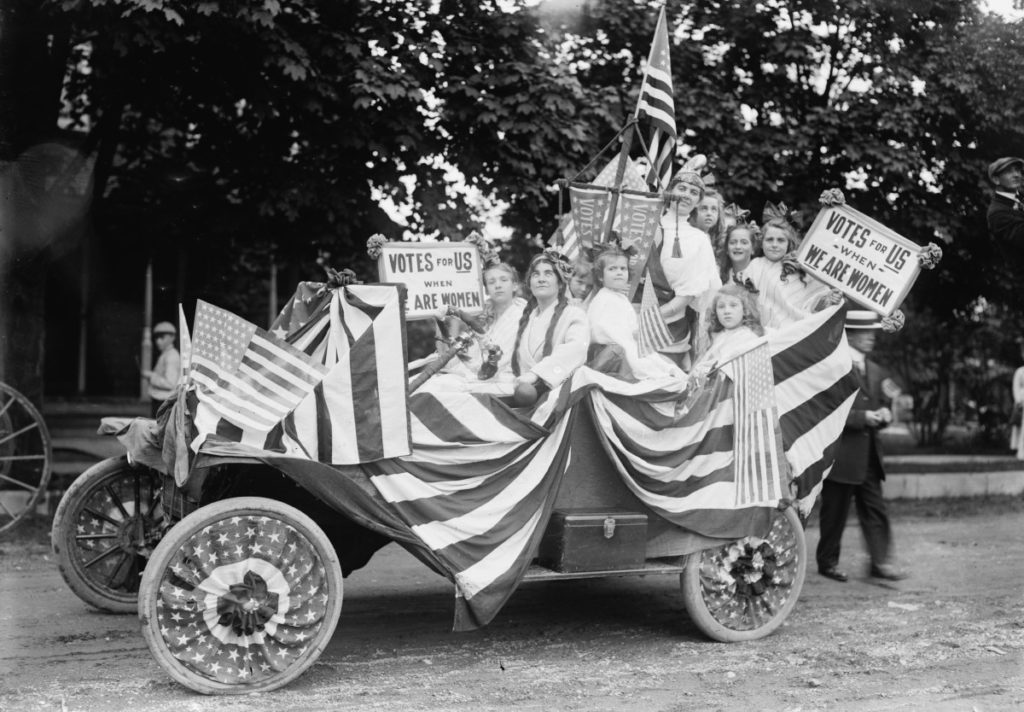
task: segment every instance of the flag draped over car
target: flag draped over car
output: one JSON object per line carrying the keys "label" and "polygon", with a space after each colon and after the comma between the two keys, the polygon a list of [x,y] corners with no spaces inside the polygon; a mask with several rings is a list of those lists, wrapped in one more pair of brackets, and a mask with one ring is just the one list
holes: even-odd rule
{"label": "flag draped over car", "polygon": [[196,451],[209,439],[238,442],[250,447],[333,464],[353,464],[410,453],[407,401],[404,326],[399,288],[394,285],[351,285],[308,294],[301,289],[272,328],[276,336],[222,309],[200,301],[196,313],[190,376],[198,401],[193,419],[196,435],[193,444]]}

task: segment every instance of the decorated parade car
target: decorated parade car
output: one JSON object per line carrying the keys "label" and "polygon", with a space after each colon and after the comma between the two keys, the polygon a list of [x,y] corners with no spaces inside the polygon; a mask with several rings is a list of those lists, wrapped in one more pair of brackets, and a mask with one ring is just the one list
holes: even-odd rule
{"label": "decorated parade car", "polygon": [[[370,238],[382,283],[358,284],[352,275],[329,270],[326,283],[302,283],[268,331],[200,300],[190,330],[181,314],[183,383],[154,420],[106,421],[102,429],[125,444],[126,455],[101,462],[76,479],[58,506],[51,537],[61,572],[74,593],[99,609],[139,613],[145,640],[169,676],[198,692],[238,694],[279,688],[310,667],[330,640],[341,613],[345,576],[365,565],[381,547],[395,542],[453,585],[454,630],[468,631],[490,623],[519,585],[530,581],[655,574],[678,575],[685,609],[698,628],[715,641],[737,642],[764,638],[785,622],[799,598],[808,559],[802,523],[834,461],[837,444],[858,387],[844,335],[844,303],[820,304],[790,322],[705,349],[716,356],[685,370],[653,353],[673,346],[654,294],[662,254],[671,269],[693,267],[678,253],[683,237],[710,255],[708,237],[680,224],[679,198],[661,178],[662,164],[670,171],[674,120],[661,153],[654,140],[639,162],[629,157],[635,121],[626,126],[620,155],[589,183],[565,181],[571,202],[552,241],[562,254],[604,249],[625,293],[641,298],[634,312],[626,296],[608,295],[602,317],[618,311],[641,340],[619,349],[617,365],[587,353],[587,334],[576,364],[555,364],[495,388],[447,387],[439,368],[471,347],[483,352],[479,381],[494,378],[485,366],[502,352],[485,342],[473,320],[483,306],[483,242],[396,243]],[[805,240],[798,267],[865,307],[893,316],[929,253],[831,198]],[[531,263],[532,300],[510,326],[516,347],[536,336],[546,359],[560,313],[587,324],[580,307],[566,305],[567,274],[555,274],[564,254]],[[409,381],[407,318],[434,318],[440,312],[466,326],[441,341],[441,353],[426,373]],[[662,81],[671,81],[666,51],[652,51],[637,113],[664,124]],[[675,242],[655,243],[668,197]],[[559,304],[531,330],[532,311],[544,312],[541,294]],[[668,47],[662,15],[654,46]],[[738,279],[733,302],[752,298]],[[702,350],[703,324],[687,347]],[[652,191],[641,173],[646,164],[656,180]]]}
{"label": "decorated parade car", "polygon": [[[839,306],[820,312],[698,379],[628,382],[584,367],[532,407],[518,408],[493,395],[463,392],[407,392],[403,290],[399,285],[345,283],[303,284],[270,332],[201,301],[195,319],[188,381],[154,420],[108,424],[127,446],[127,455],[102,462],[79,477],[59,504],[53,541],[64,578],[82,599],[105,610],[139,611],[147,643],[162,666],[179,682],[207,694],[276,689],[309,668],[330,639],[341,611],[344,576],[365,564],[379,547],[395,541],[454,585],[455,630],[470,630],[491,621],[521,582],[631,574],[679,574],[685,607],[699,628],[717,641],[744,641],[771,634],[792,611],[804,580],[807,548],[795,506],[806,505],[831,463],[831,451],[854,393]],[[744,398],[759,388],[774,397]]]}

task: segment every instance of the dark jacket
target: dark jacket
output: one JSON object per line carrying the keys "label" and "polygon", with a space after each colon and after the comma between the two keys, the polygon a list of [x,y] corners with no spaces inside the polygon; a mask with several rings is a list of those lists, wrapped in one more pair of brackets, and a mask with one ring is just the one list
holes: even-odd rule
{"label": "dark jacket", "polygon": [[1001,195],[994,194],[990,203],[987,214],[987,221],[990,233],[996,240],[1017,242],[1024,239],[1024,210],[1015,209],[1013,201]]}
{"label": "dark jacket", "polygon": [[849,484],[860,484],[864,482],[870,466],[875,467],[881,479],[885,478],[880,441],[876,434],[880,427],[867,426],[865,412],[892,405],[883,392],[882,383],[888,377],[888,373],[879,365],[867,359],[865,368],[866,377],[862,379],[855,369],[855,374],[860,382],[860,388],[844,428],[834,466],[828,477],[828,481]]}

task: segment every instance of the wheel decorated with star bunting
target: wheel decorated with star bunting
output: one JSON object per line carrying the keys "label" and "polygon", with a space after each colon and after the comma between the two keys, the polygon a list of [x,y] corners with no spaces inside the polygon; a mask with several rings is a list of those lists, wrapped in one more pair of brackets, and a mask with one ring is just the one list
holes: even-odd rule
{"label": "wheel decorated with star bunting", "polygon": [[126,456],[104,459],[78,476],[62,497],[54,516],[51,532],[51,545],[63,578],[74,593],[84,601],[102,610],[120,613],[135,613],[142,571],[164,528],[164,508],[161,502],[161,475],[150,468],[130,464]]}
{"label": "wheel decorated with star bunting", "polygon": [[692,620],[702,632],[715,640],[723,642],[738,642],[758,639],[769,635],[783,623],[794,607],[803,585],[806,570],[807,550],[804,532],[798,516],[791,506],[775,513],[770,531],[766,538],[747,537],[725,545],[696,552],[688,556],[684,573],[680,577],[685,607]]}
{"label": "wheel decorated with star bunting", "polygon": [[290,505],[264,498],[239,496],[202,507],[177,523],[157,546],[143,576],[139,600],[139,613],[145,638],[158,663],[178,682],[202,694],[242,694],[272,690],[289,683],[312,665],[329,642],[340,615],[343,593],[342,573],[336,553],[324,532],[312,519]]}

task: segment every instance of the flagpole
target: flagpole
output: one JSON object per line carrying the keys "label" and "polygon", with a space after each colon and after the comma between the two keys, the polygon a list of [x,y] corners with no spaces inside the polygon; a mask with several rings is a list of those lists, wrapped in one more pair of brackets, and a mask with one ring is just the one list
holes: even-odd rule
{"label": "flagpole", "polygon": [[[616,175],[612,187],[608,221],[604,240],[606,244],[610,239],[615,220],[621,186],[624,175],[626,163],[629,159],[638,118],[641,100],[647,80],[647,73],[645,71],[633,116],[625,128],[622,146],[616,171]],[[654,36],[657,37],[659,28],[665,21],[665,6],[663,5],[659,13]],[[648,57],[648,65],[652,61],[655,41],[652,41]]]}

